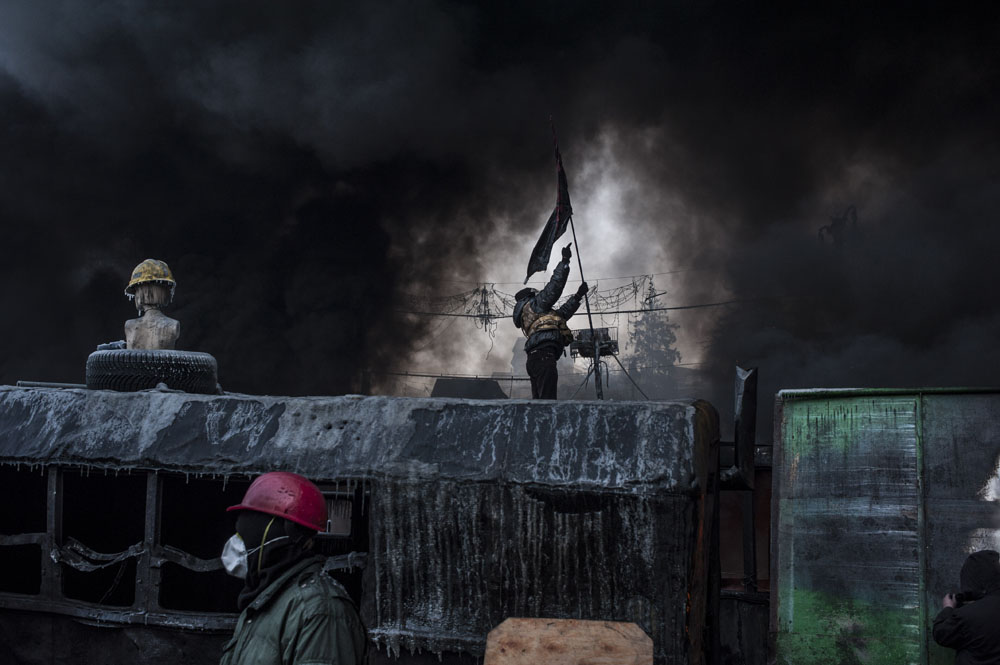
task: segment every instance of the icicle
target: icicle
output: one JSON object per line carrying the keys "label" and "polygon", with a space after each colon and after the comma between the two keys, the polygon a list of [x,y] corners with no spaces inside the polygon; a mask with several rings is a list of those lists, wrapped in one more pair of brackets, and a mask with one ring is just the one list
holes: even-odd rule
{"label": "icicle", "polygon": [[399,638],[398,634],[394,633],[390,637],[387,646],[387,650],[392,654],[394,658],[398,660],[400,653]]}

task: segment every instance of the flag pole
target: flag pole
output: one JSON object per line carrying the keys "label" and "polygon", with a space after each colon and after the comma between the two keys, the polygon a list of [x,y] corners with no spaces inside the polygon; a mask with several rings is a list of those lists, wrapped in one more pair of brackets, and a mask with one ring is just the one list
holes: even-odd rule
{"label": "flag pole", "polygon": [[[589,300],[589,296],[585,292],[584,297],[592,339],[594,343],[594,355],[595,383],[597,399],[603,400],[603,390],[600,372],[600,352],[599,341],[595,332]],[[583,273],[582,264],[573,222],[573,218],[571,214],[569,221],[573,237],[573,241],[576,252],[582,282],[586,281]]]}
{"label": "flag pole", "polygon": [[[588,317],[588,321],[591,333],[591,338],[594,344],[594,356],[593,361],[595,373],[595,383],[597,399],[603,400],[603,390],[600,372],[600,349],[599,344],[593,323],[591,309],[589,303],[589,296],[585,292],[584,297]],[[580,273],[582,282],[586,282],[583,271],[582,263],[573,221],[573,215],[570,213],[569,220],[573,238],[573,243],[578,261],[578,266]],[[561,166],[561,155],[559,151],[557,138],[552,118],[550,115],[550,125],[556,154]]]}

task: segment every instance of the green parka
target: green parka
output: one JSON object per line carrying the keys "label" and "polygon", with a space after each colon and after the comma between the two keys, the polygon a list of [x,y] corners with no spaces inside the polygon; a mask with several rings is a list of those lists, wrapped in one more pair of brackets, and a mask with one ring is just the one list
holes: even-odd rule
{"label": "green parka", "polygon": [[261,592],[240,615],[233,637],[224,647],[220,665],[362,665],[365,653],[365,633],[351,600],[341,585],[322,571],[323,557],[311,557],[292,567]]}

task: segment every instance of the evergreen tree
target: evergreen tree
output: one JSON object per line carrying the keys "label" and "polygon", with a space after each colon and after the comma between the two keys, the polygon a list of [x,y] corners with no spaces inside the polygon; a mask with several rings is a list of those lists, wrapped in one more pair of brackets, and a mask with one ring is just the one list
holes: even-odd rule
{"label": "evergreen tree", "polygon": [[628,346],[630,347],[629,372],[646,394],[653,399],[661,398],[670,390],[672,383],[672,371],[681,358],[679,351],[675,348],[677,324],[671,323],[666,311],[653,311],[657,306],[656,298],[665,293],[657,293],[651,277],[641,310],[630,323]]}

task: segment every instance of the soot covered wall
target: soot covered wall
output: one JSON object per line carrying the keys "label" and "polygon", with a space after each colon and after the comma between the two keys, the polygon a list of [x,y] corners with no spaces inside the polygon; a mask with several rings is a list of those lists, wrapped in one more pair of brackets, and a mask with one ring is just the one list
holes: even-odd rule
{"label": "soot covered wall", "polygon": [[[291,398],[236,395],[213,397],[155,391],[131,394],[95,391],[0,388],[0,462],[146,469],[243,477],[277,469],[300,472],[321,483],[362,484],[371,502],[367,566],[361,599],[362,614],[382,657],[408,656],[409,651],[481,655],[487,631],[509,616],[546,616],[635,621],[653,637],[657,662],[701,663],[708,594],[709,543],[714,509],[712,492],[718,455],[718,425],[715,411],[704,402],[645,403],[490,401],[384,398]],[[219,545],[231,535],[220,528]]]}

